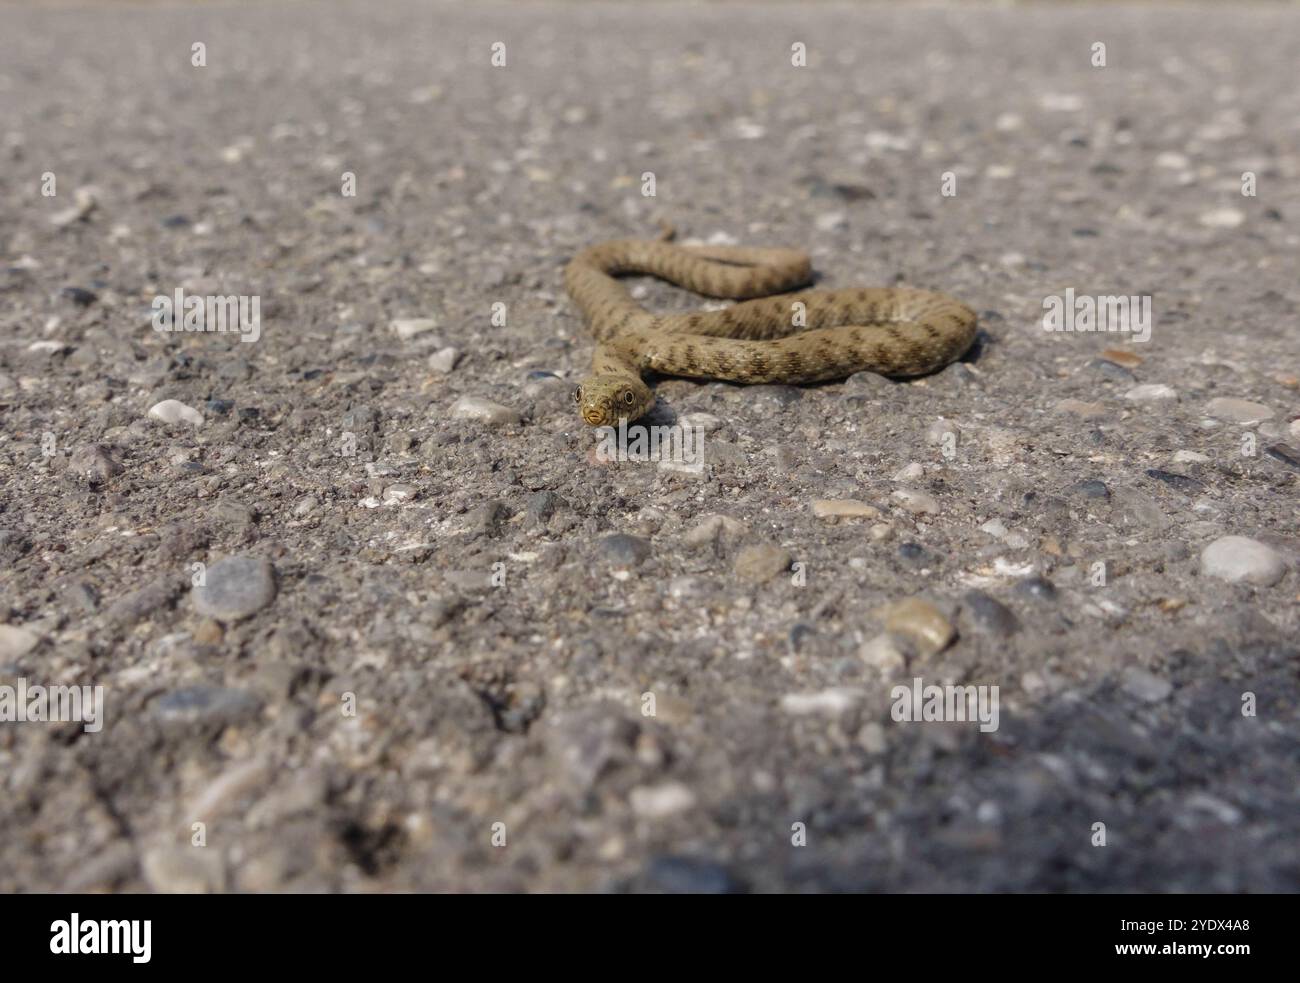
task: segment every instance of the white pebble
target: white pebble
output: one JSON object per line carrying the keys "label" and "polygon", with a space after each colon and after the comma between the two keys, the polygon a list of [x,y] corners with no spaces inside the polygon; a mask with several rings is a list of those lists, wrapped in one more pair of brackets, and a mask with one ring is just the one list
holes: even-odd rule
{"label": "white pebble", "polygon": [[996,538],[1000,539],[1007,535],[1008,530],[1000,520],[996,519],[992,519],[979,526],[980,530]]}
{"label": "white pebble", "polygon": [[632,789],[629,795],[629,800],[633,810],[638,816],[648,819],[664,818],[691,808],[695,805],[695,795],[689,788],[678,782],[668,782],[655,786],[640,786]]}
{"label": "white pebble", "polygon": [[858,654],[860,659],[867,664],[874,667],[884,675],[902,671],[905,667],[905,658],[886,631],[874,637],[862,645]]}
{"label": "white pebble", "polygon": [[478,421],[493,424],[505,424],[518,423],[520,419],[518,412],[506,406],[478,397],[462,396],[449,408],[452,418]]}
{"label": "white pebble", "polygon": [[437,321],[433,318],[415,318],[411,319],[396,319],[391,322],[390,326],[393,332],[400,338],[409,339],[436,329]]}
{"label": "white pebble", "polygon": [[848,225],[847,217],[844,212],[833,212],[819,215],[815,220],[815,226],[818,231],[823,232],[828,232],[840,230],[846,228]]}
{"label": "white pebble", "polygon": [[1245,221],[1245,215],[1241,210],[1231,207],[1223,208],[1215,209],[1202,213],[1199,217],[1199,221],[1202,225],[1213,228],[1237,228]]}
{"label": "white pebble", "polygon": [[1126,399],[1136,402],[1151,402],[1169,399],[1177,399],[1177,392],[1174,388],[1164,384],[1143,384],[1130,389],[1125,395]]}
{"label": "white pebble", "polygon": [[20,627],[9,625],[0,625],[0,657],[8,661],[17,659],[25,655],[35,647],[40,640],[39,636],[28,630]]}
{"label": "white pebble", "polygon": [[429,356],[427,362],[428,366],[432,371],[442,374],[449,374],[455,367],[460,357],[460,351],[454,347],[446,347]]}
{"label": "white pebble", "polygon": [[196,426],[201,426],[204,422],[204,417],[199,411],[177,400],[170,399],[159,402],[149,409],[147,416],[168,424],[183,422]]}
{"label": "white pebble", "polygon": [[1265,586],[1270,586],[1278,582],[1285,573],[1285,564],[1281,555],[1262,542],[1242,536],[1225,536],[1214,541],[1203,550],[1201,556],[1201,570],[1203,575],[1215,577],[1230,582],[1242,582]]}
{"label": "white pebble", "polygon": [[818,692],[784,695],[781,700],[781,708],[784,712],[795,715],[824,714],[830,716],[838,716],[851,709],[857,703],[858,695],[855,691],[845,688],[833,687]]}
{"label": "white pebble", "polygon": [[1082,109],[1084,103],[1080,96],[1073,94],[1064,94],[1048,93],[1040,97],[1039,103],[1045,110],[1061,112],[1073,112]]}
{"label": "white pebble", "polygon": [[904,488],[896,490],[891,496],[898,501],[904,509],[914,514],[932,514],[940,512],[940,504],[932,495],[917,490]]}

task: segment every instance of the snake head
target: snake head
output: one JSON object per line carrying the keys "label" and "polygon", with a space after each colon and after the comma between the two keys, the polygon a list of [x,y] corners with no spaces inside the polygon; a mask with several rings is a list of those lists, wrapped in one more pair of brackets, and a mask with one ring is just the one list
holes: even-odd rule
{"label": "snake head", "polygon": [[594,427],[616,426],[621,418],[631,422],[644,415],[654,404],[654,397],[650,389],[638,379],[623,375],[608,374],[588,377],[575,391],[574,398],[585,421]]}

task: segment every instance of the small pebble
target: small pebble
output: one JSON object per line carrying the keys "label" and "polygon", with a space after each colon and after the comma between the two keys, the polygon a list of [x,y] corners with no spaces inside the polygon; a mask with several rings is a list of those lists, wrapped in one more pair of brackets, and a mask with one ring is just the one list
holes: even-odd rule
{"label": "small pebble", "polygon": [[1153,703],[1166,699],[1172,691],[1171,683],[1141,668],[1129,667],[1123,674],[1122,688],[1128,694],[1144,702]]}
{"label": "small pebble", "polygon": [[906,542],[898,545],[897,552],[900,559],[911,566],[921,568],[938,565],[939,557],[916,542]]}
{"label": "small pebble", "polygon": [[266,559],[246,554],[239,554],[222,559],[207,568],[205,586],[195,587],[192,595],[195,608],[199,613],[227,623],[247,617],[270,604],[275,599],[276,589],[274,569]]}
{"label": "small pebble", "polygon": [[148,410],[148,417],[170,424],[183,422],[196,426],[201,426],[204,422],[204,418],[201,412],[177,400],[169,399],[156,404]]}
{"label": "small pebble", "polygon": [[905,670],[906,659],[888,632],[883,632],[864,643],[859,650],[858,655],[863,662],[875,668],[883,675],[888,675]]}
{"label": "small pebble", "polygon": [[818,215],[815,220],[815,227],[820,232],[829,232],[841,230],[848,227],[848,218],[844,212],[831,212]]}
{"label": "small pebble", "polygon": [[552,491],[543,490],[535,493],[528,499],[525,522],[529,526],[543,525],[551,519],[555,513],[563,504],[562,499]]}
{"label": "small pebble", "polygon": [[1135,368],[1143,363],[1143,358],[1129,351],[1122,349],[1106,349],[1101,354],[1101,358],[1105,360],[1128,369]]}
{"label": "small pebble", "polygon": [[769,544],[748,547],[741,551],[734,562],[734,571],[741,579],[751,583],[760,584],[770,580],[791,567],[792,555],[785,550]]}
{"label": "small pebble", "polygon": [[684,535],[683,540],[688,546],[698,547],[716,542],[720,538],[737,538],[747,531],[746,525],[731,517],[719,514],[711,514],[702,517],[701,521]]}
{"label": "small pebble", "polygon": [[937,498],[927,493],[913,489],[896,489],[891,496],[898,501],[905,510],[913,514],[937,514],[941,508]]}
{"label": "small pebble", "polygon": [[924,473],[922,465],[913,461],[898,471],[892,476],[892,480],[899,482],[905,482],[916,481],[923,477]]}
{"label": "small pebble", "polygon": [[1238,227],[1245,221],[1245,215],[1239,208],[1225,207],[1206,211],[1199,216],[1200,224],[1212,228],[1220,228],[1229,229]]}
{"label": "small pebble", "polygon": [[1182,492],[1191,495],[1199,494],[1205,490],[1205,485],[1200,481],[1190,477],[1157,469],[1147,469],[1146,475]]}
{"label": "small pebble", "polygon": [[1085,402],[1073,399],[1066,399],[1058,402],[1055,406],[1056,412],[1082,419],[1097,419],[1105,417],[1111,412],[1105,405],[1093,402]]}
{"label": "small pebble", "polygon": [[446,347],[429,356],[427,363],[429,368],[433,371],[444,375],[452,372],[460,358],[460,351],[454,347]]}
{"label": "small pebble", "polygon": [[881,513],[878,509],[864,502],[856,500],[812,500],[811,507],[814,515],[819,518],[879,518]]}
{"label": "small pebble", "polygon": [[1282,556],[1266,544],[1250,538],[1231,535],[1219,538],[1205,547],[1201,555],[1201,571],[1203,575],[1217,578],[1230,582],[1241,582],[1270,587],[1281,579],[1286,569]]}
{"label": "small pebble", "polygon": [[1226,397],[1219,397],[1210,401],[1206,408],[1207,414],[1216,419],[1245,424],[1251,424],[1270,419],[1274,416],[1274,411],[1267,406],[1242,399]]}
{"label": "small pebble", "polygon": [[859,702],[859,694],[853,690],[842,688],[830,688],[818,692],[785,694],[780,701],[781,709],[786,713],[793,715],[814,715],[839,716],[852,709]]}
{"label": "small pebble", "polygon": [[1015,614],[1003,604],[983,591],[973,590],[966,593],[962,599],[963,609],[968,612],[976,626],[989,634],[1000,637],[1006,637],[1018,632],[1021,626]]}
{"label": "small pebble", "polygon": [[462,396],[450,408],[450,415],[456,419],[469,420],[487,423],[491,425],[519,424],[521,418],[518,412],[506,406],[478,397]]}
{"label": "small pebble", "polygon": [[1071,491],[1086,498],[1105,500],[1110,500],[1110,490],[1104,482],[1096,479],[1091,479],[1079,482],[1072,487]]}
{"label": "small pebble", "polygon": [[189,725],[214,724],[223,726],[247,720],[261,709],[261,700],[250,691],[213,686],[198,685],[172,690],[151,703],[150,712],[161,721],[171,724]]}
{"label": "small pebble", "polygon": [[1136,381],[1135,375],[1126,368],[1109,360],[1098,358],[1088,363],[1088,368],[1107,378],[1117,382],[1130,383]]}
{"label": "small pebble", "polygon": [[1173,387],[1163,384],[1146,384],[1137,386],[1125,393],[1125,398],[1131,401],[1143,403],[1175,399],[1179,398],[1177,392]]}
{"label": "small pebble", "polygon": [[60,297],[71,302],[80,307],[87,307],[92,304],[98,299],[95,293],[87,289],[75,286],[65,286],[60,291]]}
{"label": "small pebble", "polygon": [[644,819],[662,819],[690,809],[695,805],[696,798],[693,792],[682,783],[672,781],[653,786],[641,786],[633,788],[629,794],[629,801],[635,814]]}
{"label": "small pebble", "polygon": [[82,446],[75,451],[69,460],[69,469],[74,473],[88,480],[93,484],[99,484],[121,473],[123,468],[113,457],[105,446],[98,444],[88,444]]}
{"label": "small pebble", "polygon": [[914,596],[892,604],[882,611],[882,617],[886,630],[895,636],[905,639],[913,644],[920,655],[933,655],[943,650],[956,636],[955,629],[945,616],[933,603]]}
{"label": "small pebble", "polygon": [[1015,585],[1014,592],[1041,601],[1054,601],[1057,596],[1056,588],[1052,583],[1044,578],[1035,576],[1023,579]]}
{"label": "small pebble", "polygon": [[599,542],[598,549],[603,558],[616,567],[633,567],[643,562],[650,556],[652,551],[650,543],[642,538],[625,534],[614,534],[604,538]]}
{"label": "small pebble", "polygon": [[415,318],[413,319],[396,319],[391,322],[390,329],[400,338],[406,340],[429,332],[437,328],[438,324],[437,320],[433,318]]}
{"label": "small pebble", "polygon": [[25,655],[33,649],[40,642],[40,636],[27,629],[11,625],[0,625],[0,660],[9,661],[15,660]]}

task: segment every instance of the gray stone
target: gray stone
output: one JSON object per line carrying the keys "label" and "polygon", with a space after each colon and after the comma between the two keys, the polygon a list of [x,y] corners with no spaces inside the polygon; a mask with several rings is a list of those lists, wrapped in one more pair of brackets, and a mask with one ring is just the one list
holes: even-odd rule
{"label": "gray stone", "polygon": [[193,589],[193,605],[199,613],[220,621],[236,621],[251,615],[272,603],[276,595],[275,569],[267,559],[245,554],[226,557],[207,568],[205,585]]}
{"label": "gray stone", "polygon": [[40,641],[40,635],[27,629],[17,626],[0,624],[0,660],[12,661],[22,657],[32,650]]}
{"label": "gray stone", "polygon": [[178,725],[211,725],[226,726],[244,721],[256,715],[261,709],[261,700],[253,693],[243,690],[204,685],[196,685],[173,690],[156,699],[150,707],[150,712],[163,723]]}
{"label": "gray stone", "polygon": [[934,496],[922,491],[906,488],[894,490],[892,497],[899,502],[906,511],[915,514],[937,514],[941,509],[940,504]]}
{"label": "gray stone", "polygon": [[93,484],[100,484],[121,473],[123,468],[103,444],[88,444],[82,446],[75,451],[69,460],[69,470]]}
{"label": "gray stone", "polygon": [[1055,586],[1049,581],[1042,577],[1034,576],[1021,580],[1015,585],[1014,590],[1017,594],[1041,601],[1054,601],[1058,598]]}
{"label": "gray stone", "polygon": [[632,567],[640,564],[651,555],[651,546],[649,542],[639,537],[623,534],[615,534],[606,537],[599,542],[598,551],[602,557],[616,567]]}
{"label": "gray stone", "polygon": [[1123,674],[1122,688],[1127,693],[1144,702],[1160,702],[1167,698],[1172,691],[1171,683],[1141,668],[1129,667]]}
{"label": "gray stone", "polygon": [[1007,637],[1020,630],[1020,622],[1012,611],[987,593],[977,590],[966,592],[962,599],[963,608],[970,616],[972,621],[979,629],[997,637]]}
{"label": "gray stone", "polygon": [[644,873],[645,889],[651,893],[703,895],[741,894],[747,891],[747,885],[723,865],[713,861],[681,856],[659,855],[651,859]]}
{"label": "gray stone", "polygon": [[1071,488],[1073,492],[1086,498],[1105,500],[1110,500],[1110,490],[1104,482],[1096,479],[1090,479],[1078,483]]}
{"label": "gray stone", "polygon": [[1216,419],[1245,424],[1257,423],[1271,418],[1275,415],[1272,409],[1264,405],[1237,398],[1219,397],[1210,401],[1206,407],[1207,414]]}

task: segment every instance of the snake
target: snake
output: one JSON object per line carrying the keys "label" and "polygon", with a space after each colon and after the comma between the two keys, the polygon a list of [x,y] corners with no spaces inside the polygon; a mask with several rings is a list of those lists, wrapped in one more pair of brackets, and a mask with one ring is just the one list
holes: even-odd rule
{"label": "snake", "polygon": [[[564,284],[596,343],[591,370],[572,395],[585,422],[597,428],[636,421],[654,408],[655,396],[643,378],[652,374],[752,384],[806,384],[844,378],[862,370],[901,379],[929,374],[962,357],[976,337],[976,312],[944,294],[907,287],[799,290],[814,280],[809,254],[791,248],[677,244],[670,226],[659,239],[612,239],[580,250],[564,268]],[[679,314],[654,314],[637,303],[617,277],[648,274],[703,296],[739,301],[723,309]]]}

